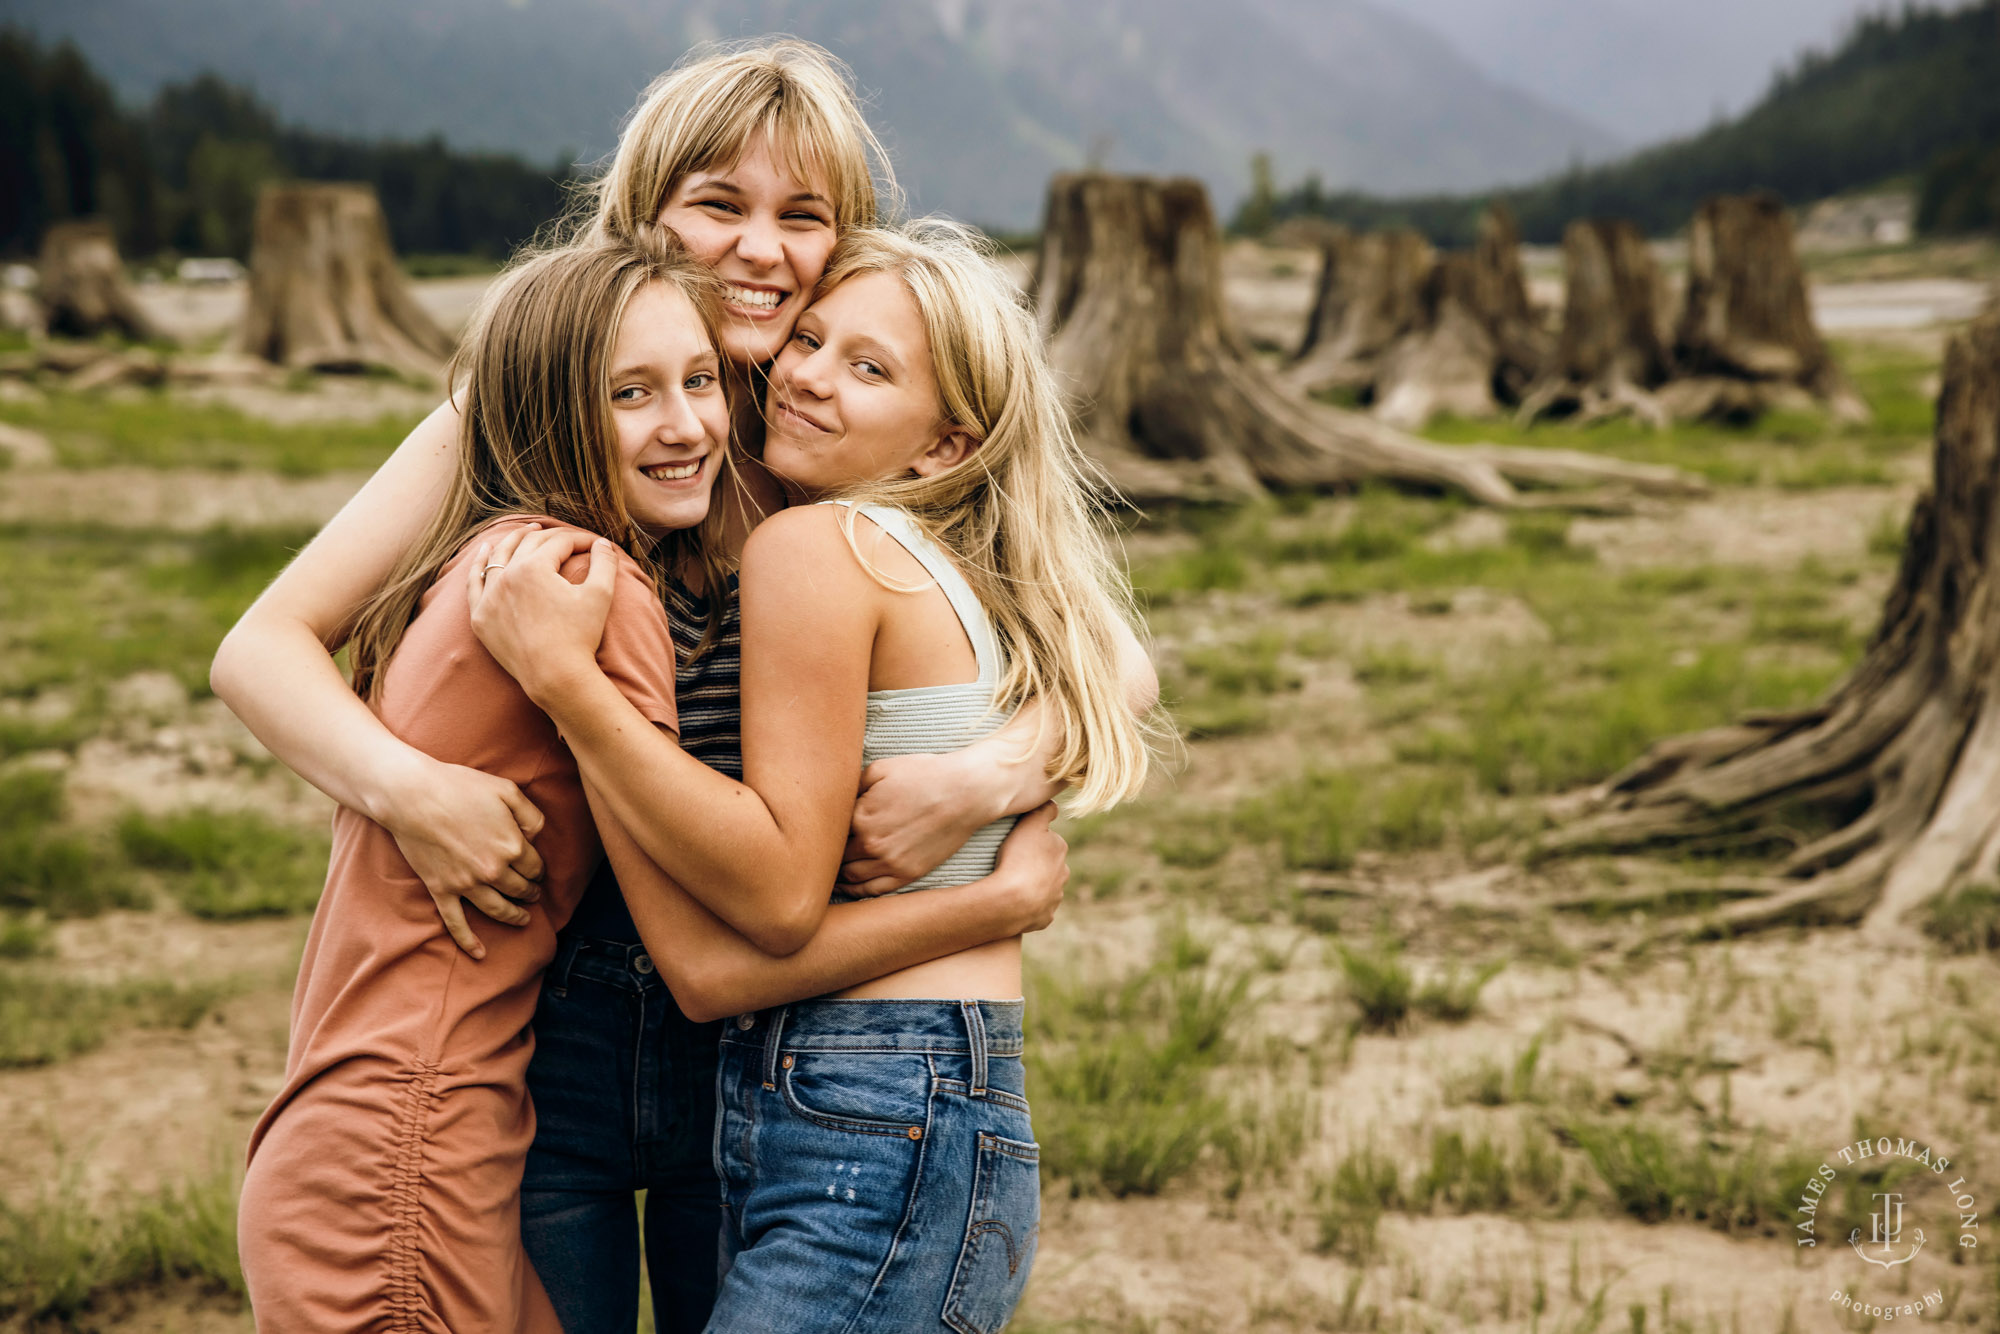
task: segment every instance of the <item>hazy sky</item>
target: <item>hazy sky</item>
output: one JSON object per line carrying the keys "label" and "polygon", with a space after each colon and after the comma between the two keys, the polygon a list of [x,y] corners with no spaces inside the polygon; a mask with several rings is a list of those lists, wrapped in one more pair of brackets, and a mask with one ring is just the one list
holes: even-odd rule
{"label": "hazy sky", "polygon": [[1772,70],[1808,47],[1828,48],[1856,14],[1881,7],[1881,0],[1543,0],[1375,0],[1384,7],[1420,21],[1446,37],[1476,66],[1586,116],[1633,143],[1701,127],[1719,110],[1740,111],[1767,87]]}

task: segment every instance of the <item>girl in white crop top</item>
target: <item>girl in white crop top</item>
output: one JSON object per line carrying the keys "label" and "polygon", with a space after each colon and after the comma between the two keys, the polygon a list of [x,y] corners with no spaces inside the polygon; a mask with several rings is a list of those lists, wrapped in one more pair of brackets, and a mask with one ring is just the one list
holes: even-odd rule
{"label": "girl in white crop top", "polygon": [[[1131,611],[1051,369],[1013,285],[959,228],[929,223],[844,238],[771,376],[763,462],[801,499],[851,502],[795,506],[762,522],[747,543],[742,570],[744,782],[725,779],[639,726],[594,665],[597,575],[573,588],[556,573],[553,547],[534,538],[486,559],[509,562],[501,588],[474,596],[480,638],[563,730],[601,814],[609,853],[648,949],[691,1017],[743,1012],[725,1032],[722,1104],[731,1269],[710,1330],[788,1328],[872,1328],[861,1312],[930,1310],[929,1325],[898,1318],[881,1328],[999,1329],[1026,1279],[1033,1229],[1033,1190],[987,1191],[987,1205],[1014,1211],[966,1231],[981,1176],[1034,1174],[1020,1069],[1021,940],[998,941],[804,1003],[736,977],[726,988],[705,987],[698,943],[714,921],[677,884],[731,885],[776,904],[803,941],[819,924],[841,861],[849,810],[865,762],[879,754],[955,748],[1033,699],[1053,737],[1050,789],[1075,786],[1074,810],[1100,810],[1137,792],[1150,766],[1149,696],[1134,700],[1122,680]],[[893,1219],[956,1209],[957,1227],[912,1238],[853,1216],[839,1224],[814,1212],[824,1163],[892,1131],[911,1152]],[[968,881],[989,868],[1006,828],[989,828],[918,887]],[[912,1102],[914,1071],[871,1059],[928,1050],[922,1098]],[[826,1246],[827,1228],[852,1232],[853,1246]],[[886,1290],[883,1266],[892,1251],[900,1268]]]}

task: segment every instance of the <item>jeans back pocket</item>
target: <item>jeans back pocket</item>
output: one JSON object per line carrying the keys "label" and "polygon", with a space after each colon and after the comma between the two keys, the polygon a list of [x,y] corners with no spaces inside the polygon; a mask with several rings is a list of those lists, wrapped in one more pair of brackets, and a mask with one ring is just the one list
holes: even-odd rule
{"label": "jeans back pocket", "polygon": [[962,1334],[999,1334],[1009,1320],[1028,1280],[1038,1239],[1039,1223],[1039,1146],[982,1132],[979,1140],[973,1196],[967,1231],[942,1314],[945,1324]]}

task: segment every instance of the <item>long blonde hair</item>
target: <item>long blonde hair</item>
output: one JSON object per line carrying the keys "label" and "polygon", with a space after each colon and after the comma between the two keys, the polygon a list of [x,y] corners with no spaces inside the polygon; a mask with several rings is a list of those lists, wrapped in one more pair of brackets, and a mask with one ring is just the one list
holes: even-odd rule
{"label": "long blonde hair", "polygon": [[912,295],[925,325],[942,419],[982,441],[968,459],[934,476],[896,478],[857,488],[853,498],[899,507],[956,560],[991,619],[1007,659],[995,705],[1011,709],[1032,698],[1043,701],[1060,738],[1048,777],[1079,784],[1074,811],[1096,811],[1136,795],[1146,779],[1160,725],[1132,716],[1119,668],[1117,621],[1135,624],[1130,591],[1105,533],[1101,480],[1074,437],[1052,367],[1016,287],[969,229],[945,220],[927,219],[892,228],[856,229],[838,243],[813,299],[864,273],[894,274]]}
{"label": "long blonde hair", "polygon": [[826,179],[837,228],[873,225],[883,213],[877,195],[894,205],[900,195],[886,152],[862,116],[849,70],[822,47],[793,38],[700,46],[648,87],[624,126],[610,168],[586,188],[591,234],[631,234],[638,225],[655,223],[673,188],[689,174],[729,167],[739,160],[752,138],[762,133],[799,180]]}
{"label": "long blonde hair", "polygon": [[402,556],[390,578],[359,610],[349,642],[355,691],[366,699],[379,687],[384,669],[438,572],[484,526],[507,515],[540,514],[614,539],[653,577],[689,534],[675,533],[658,542],[639,529],[627,511],[609,393],[610,361],[626,308],[634,294],[648,283],[664,283],[691,301],[712,347],[716,344],[720,282],[709,268],[687,254],[671,231],[648,226],[632,237],[600,240],[533,255],[498,282],[462,343],[452,368],[461,410],[455,471],[448,491],[423,533]]}

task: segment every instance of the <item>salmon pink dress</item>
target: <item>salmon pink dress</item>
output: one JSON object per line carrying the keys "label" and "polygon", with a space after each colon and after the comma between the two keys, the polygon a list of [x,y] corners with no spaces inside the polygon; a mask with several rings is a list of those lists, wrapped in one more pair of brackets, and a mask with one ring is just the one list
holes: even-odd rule
{"label": "salmon pink dress", "polygon": [[[336,813],[328,882],[310,929],[293,1000],[285,1086],[253,1130],[239,1217],[239,1250],[258,1329],[267,1333],[561,1331],[522,1249],[518,1194],[535,1121],[525,1082],[533,1041],[529,1025],[557,937],[602,855],[574,758],[550,721],[481,646],[471,630],[462,576],[470,552],[462,549],[433,583],[384,672],[372,706],[391,731],[427,754],[514,781],[547,819],[535,844],[545,864],[542,894],[526,927],[503,926],[473,915],[488,956],[475,962],[449,938],[423,885],[384,828],[345,808]],[[620,552],[620,573],[598,657],[603,670],[651,723],[675,730],[673,644],[661,601],[635,562]],[[588,561],[577,556],[564,572],[579,581]],[[495,536],[521,524],[505,520],[486,531]]]}

